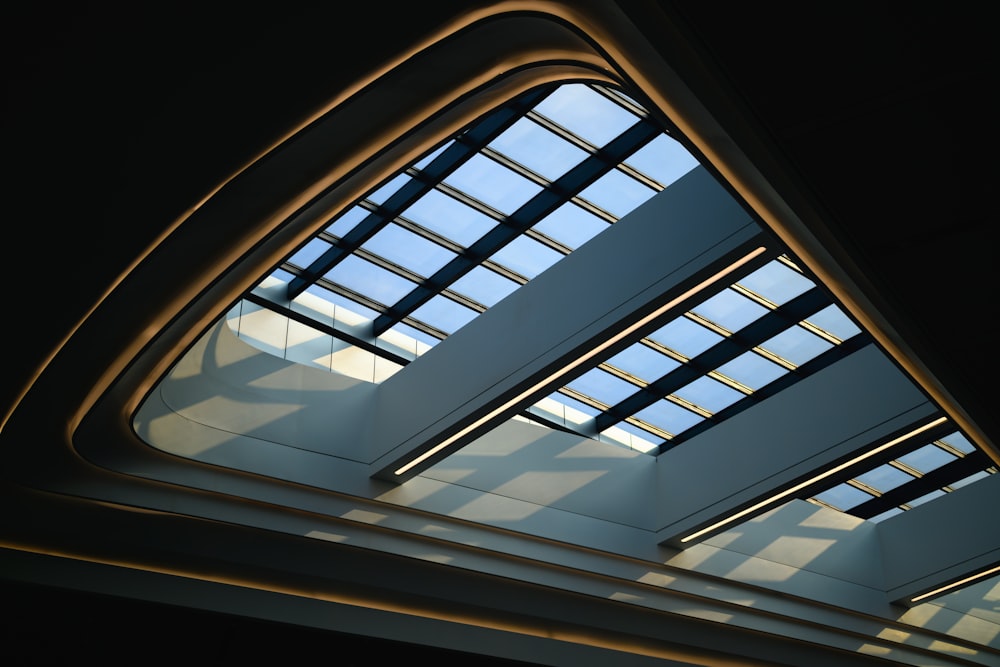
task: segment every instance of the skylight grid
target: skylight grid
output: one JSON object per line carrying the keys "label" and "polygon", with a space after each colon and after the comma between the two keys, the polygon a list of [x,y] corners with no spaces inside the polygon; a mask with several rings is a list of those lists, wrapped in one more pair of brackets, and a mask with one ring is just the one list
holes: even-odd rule
{"label": "skylight grid", "polygon": [[953,431],[932,440],[898,444],[889,460],[876,460],[867,467],[853,472],[849,478],[837,481],[832,485],[806,498],[810,502],[877,522],[996,473],[997,469],[983,452],[975,448],[960,431]]}
{"label": "skylight grid", "polygon": [[[690,430],[716,422],[756,397],[757,393],[783,379],[786,385],[809,373],[811,363],[842,341],[831,333],[824,338],[817,335],[815,325],[806,326],[807,320],[830,308],[830,298],[783,255],[760,266],[599,365],[606,373],[585,373],[586,387],[582,392],[597,399],[590,407],[602,410],[594,416],[594,430],[613,442],[617,434],[632,443],[636,437],[643,439],[644,447],[662,450],[681,442]],[[557,402],[563,396],[579,401],[580,379],[553,395]],[[826,321],[837,322],[830,314],[824,315]]]}
{"label": "skylight grid", "polygon": [[[628,96],[595,85],[572,83],[537,90],[485,116],[409,168],[386,181],[335,219],[284,263],[290,300],[306,291],[357,312],[370,321],[373,340],[391,331],[433,347],[697,166],[697,160]],[[856,334],[859,330],[787,256],[778,255],[553,393],[534,414],[563,413],[552,418],[559,423],[572,423],[579,432],[645,451],[662,451],[800,377]]]}

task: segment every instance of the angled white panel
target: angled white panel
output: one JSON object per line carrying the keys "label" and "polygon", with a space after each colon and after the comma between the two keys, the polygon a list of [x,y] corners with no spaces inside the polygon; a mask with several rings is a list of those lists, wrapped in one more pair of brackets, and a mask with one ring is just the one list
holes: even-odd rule
{"label": "angled white panel", "polygon": [[889,600],[906,603],[916,595],[933,590],[951,582],[971,576],[1000,564],[1000,520],[996,511],[1000,506],[1000,474],[995,474],[885,520],[878,525],[883,554]]}
{"label": "angled white panel", "polygon": [[[380,386],[373,439],[383,452],[371,472],[391,478],[396,467],[433,447],[460,428],[476,420],[592,348],[595,338],[639,313],[649,312],[688,289],[747,251],[758,235],[758,227],[746,211],[702,168],[697,168],[403,369]],[[572,376],[555,380],[490,419],[489,427],[549,393]]]}
{"label": "angled white panel", "polygon": [[918,388],[874,345],[869,345],[734,416],[659,456],[658,506],[661,511],[660,541],[682,547],[681,539],[695,531],[720,520],[864,448],[936,413],[936,409]]}

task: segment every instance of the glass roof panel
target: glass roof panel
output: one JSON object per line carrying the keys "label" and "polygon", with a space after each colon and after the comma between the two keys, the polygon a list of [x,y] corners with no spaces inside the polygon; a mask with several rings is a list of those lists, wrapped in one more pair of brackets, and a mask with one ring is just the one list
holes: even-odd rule
{"label": "glass roof panel", "polygon": [[595,146],[604,145],[616,137],[636,121],[636,116],[585,84],[579,83],[571,83],[560,87],[535,107],[535,111],[557,123]]}
{"label": "glass roof panel", "polygon": [[857,476],[855,479],[876,490],[883,493],[915,479],[913,476],[896,467],[889,464],[884,464],[872,470]]}
{"label": "glass roof panel", "polygon": [[800,273],[778,260],[774,260],[739,280],[737,284],[747,289],[777,305],[783,304],[813,287],[814,283]]}
{"label": "glass roof panel", "polygon": [[845,511],[862,503],[872,498],[873,496],[857,488],[846,483],[841,483],[822,493],[816,495],[815,498],[839,510]]}
{"label": "glass roof panel", "polygon": [[703,421],[706,417],[665,399],[656,401],[647,407],[635,413],[635,417],[673,435],[679,434],[691,427]]}
{"label": "glass roof panel", "polygon": [[761,348],[797,366],[802,365],[833,347],[833,343],[819,336],[800,326],[793,326],[762,343]]}
{"label": "glass roof panel", "polygon": [[534,229],[571,249],[575,249],[607,228],[611,224],[572,202],[567,202],[534,225]]}
{"label": "glass roof panel", "polygon": [[708,376],[703,376],[675,392],[673,395],[705,410],[712,413],[719,412],[744,397],[744,394]]}
{"label": "glass roof panel", "polygon": [[965,435],[960,432],[956,432],[943,437],[939,441],[965,454],[969,454],[977,450],[975,448]]}
{"label": "glass roof panel", "polygon": [[448,195],[437,190],[430,190],[403,212],[403,217],[464,247],[470,246],[498,224],[496,220]]}
{"label": "glass roof panel", "polygon": [[836,305],[830,305],[806,319],[806,322],[822,330],[831,334],[840,340],[846,340],[860,333],[861,329]]}
{"label": "glass roof panel", "polygon": [[896,460],[921,473],[926,473],[943,465],[956,459],[956,457],[934,444],[930,444],[900,457]]}
{"label": "glass roof panel", "polygon": [[487,307],[491,307],[503,298],[517,289],[521,285],[513,280],[483,266],[479,265],[453,283],[450,288],[453,292],[466,296]]}
{"label": "glass roof panel", "polygon": [[599,207],[617,218],[623,217],[653,196],[657,191],[620,171],[612,170],[600,178],[594,183],[581,191],[580,196],[585,200]]}
{"label": "glass roof panel", "polygon": [[510,243],[496,252],[492,257],[493,261],[510,269],[524,277],[530,279],[535,277],[565,255],[527,236],[518,236]]}
{"label": "glass roof panel", "polygon": [[447,334],[452,334],[475,317],[478,312],[442,295],[436,295],[413,312],[413,317]]}
{"label": "glass roof panel", "polygon": [[691,309],[693,313],[702,317],[707,320],[716,324],[731,332],[737,331],[767,313],[768,309],[731,289],[726,289]]}
{"label": "glass roof panel", "polygon": [[664,133],[641,148],[625,160],[626,164],[634,168],[648,176],[665,188],[698,165],[697,159],[677,141]]}
{"label": "glass roof panel", "polygon": [[289,261],[301,268],[305,268],[318,258],[331,247],[331,243],[319,238],[313,238],[305,245],[289,258]]}
{"label": "glass roof panel", "polygon": [[481,154],[475,154],[445,179],[444,183],[471,196],[481,202],[504,214],[510,215],[542,190],[541,186],[530,181],[512,170]]}
{"label": "glass roof panel", "polygon": [[390,223],[377,232],[371,239],[361,246],[362,249],[384,258],[423,277],[430,276],[454,258],[456,254],[433,242],[401,227],[395,223]]}
{"label": "glass roof panel", "polygon": [[557,179],[583,160],[587,156],[587,152],[532,120],[528,118],[521,118],[487,146],[550,180]]}
{"label": "glass roof panel", "polygon": [[359,206],[355,206],[350,208],[347,212],[338,217],[333,223],[326,228],[327,232],[339,237],[343,237],[360,223],[368,214],[367,210]]}
{"label": "glass roof panel", "polygon": [[637,386],[615,376],[600,368],[595,368],[588,371],[565,386],[609,406],[615,404],[639,390]]}
{"label": "glass roof panel", "polygon": [[355,255],[349,255],[324,276],[329,280],[359,293],[364,294],[384,305],[391,305],[408,293],[415,285],[412,281],[378,266],[367,260]]}
{"label": "glass roof panel", "polygon": [[607,363],[647,383],[651,382],[680,366],[679,362],[641,343],[637,343],[625,349],[609,359]]}
{"label": "glass roof panel", "polygon": [[670,322],[648,336],[648,338],[665,346],[671,350],[688,358],[692,358],[722,340],[723,336],[685,317],[680,317]]}
{"label": "glass roof panel", "polygon": [[410,181],[410,177],[406,174],[399,174],[391,179],[381,186],[369,194],[366,198],[370,201],[378,204],[382,204],[393,194]]}
{"label": "glass roof panel", "polygon": [[718,372],[753,390],[759,389],[788,372],[785,368],[752,351],[747,351],[731,361],[719,367]]}

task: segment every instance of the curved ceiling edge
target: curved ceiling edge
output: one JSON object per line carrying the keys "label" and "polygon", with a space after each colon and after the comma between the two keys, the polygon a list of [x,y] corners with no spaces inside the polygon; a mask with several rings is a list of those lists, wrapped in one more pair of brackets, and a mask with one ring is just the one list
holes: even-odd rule
{"label": "curved ceiling edge", "polygon": [[[74,406],[67,405],[68,433],[74,450],[92,462],[114,459],[139,443],[130,429],[131,418],[141,401],[180,356],[258,278],[309,236],[323,219],[321,213],[346,207],[370,188],[492,107],[534,86],[557,80],[586,80],[620,84],[609,72],[613,66],[602,59],[586,40],[560,20],[542,14],[493,14],[448,35],[334,106],[217,189],[147,255],[78,329],[66,348],[91,350],[93,361],[91,390]],[[132,321],[102,322],[105,302],[109,311],[121,311],[122,304],[136,304]],[[431,92],[420,80],[441,80],[437,66],[446,63],[452,74],[447,89],[438,82]],[[448,57],[456,48],[467,54],[469,40],[475,40],[482,59]],[[161,276],[152,294],[148,288],[150,275]],[[340,126],[352,126],[352,133],[339,132]],[[192,257],[192,244],[200,254]]]}

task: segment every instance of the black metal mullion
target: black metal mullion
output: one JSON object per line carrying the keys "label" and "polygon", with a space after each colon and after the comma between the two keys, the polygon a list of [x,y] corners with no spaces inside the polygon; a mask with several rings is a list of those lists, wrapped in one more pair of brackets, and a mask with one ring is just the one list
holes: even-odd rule
{"label": "black metal mullion", "polygon": [[375,336],[379,335],[422,305],[440,291],[463,276],[484,260],[525,232],[529,228],[561,205],[567,202],[578,192],[612,169],[629,155],[663,131],[654,122],[643,119],[634,125],[544,189],[459,255],[377,318],[374,325]]}

